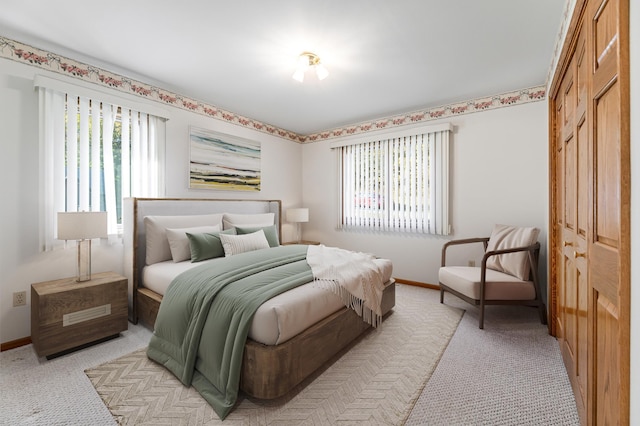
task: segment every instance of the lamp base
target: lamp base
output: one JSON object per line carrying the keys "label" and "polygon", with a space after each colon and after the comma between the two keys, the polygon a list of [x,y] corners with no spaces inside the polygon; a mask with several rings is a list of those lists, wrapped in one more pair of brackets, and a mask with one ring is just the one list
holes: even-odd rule
{"label": "lamp base", "polygon": [[77,282],[82,282],[91,280],[91,240],[89,239],[77,240],[77,256],[78,254],[77,263]]}
{"label": "lamp base", "polygon": [[301,224],[302,223],[298,222],[296,224],[296,240],[298,244],[300,244],[302,240],[301,228]]}

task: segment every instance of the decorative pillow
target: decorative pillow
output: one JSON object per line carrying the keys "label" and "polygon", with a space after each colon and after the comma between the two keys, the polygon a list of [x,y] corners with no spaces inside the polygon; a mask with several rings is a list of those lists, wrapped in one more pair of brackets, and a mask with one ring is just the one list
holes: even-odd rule
{"label": "decorative pillow", "polygon": [[212,214],[208,215],[193,215],[171,216],[145,216],[144,221],[146,236],[146,264],[148,265],[172,259],[169,243],[166,234],[166,228],[183,228],[201,226],[221,226],[223,214]]}
{"label": "decorative pillow", "polygon": [[228,229],[239,226],[248,227],[263,227],[273,225],[275,224],[275,213],[251,214],[237,214],[225,213],[223,217],[223,229]]}
{"label": "decorative pillow", "polygon": [[166,233],[169,244],[173,262],[180,262],[191,258],[191,254],[190,245],[187,233],[204,233],[220,231],[220,225],[213,226],[207,226],[184,228],[167,228]]}
{"label": "decorative pillow", "polygon": [[276,247],[280,245],[276,226],[274,225],[264,227],[255,227],[235,226],[238,235],[250,234],[258,231],[263,230],[270,247]]}
{"label": "decorative pillow", "polygon": [[191,262],[198,262],[209,259],[219,257],[224,257],[225,254],[219,234],[236,235],[236,231],[235,227],[230,229],[216,232],[195,234],[187,233],[189,241],[191,257]]}
{"label": "decorative pillow", "polygon": [[[528,246],[533,244],[537,241],[539,233],[539,229],[534,227],[516,227],[505,225],[495,225],[488,243],[487,251],[497,250]],[[527,252],[519,252],[492,256],[488,259],[486,264],[488,268],[512,275],[524,281],[529,281],[530,266]]]}
{"label": "decorative pillow", "polygon": [[231,235],[221,234],[219,235],[226,257],[239,254],[245,252],[269,248],[269,244],[262,229],[251,234],[239,235]]}

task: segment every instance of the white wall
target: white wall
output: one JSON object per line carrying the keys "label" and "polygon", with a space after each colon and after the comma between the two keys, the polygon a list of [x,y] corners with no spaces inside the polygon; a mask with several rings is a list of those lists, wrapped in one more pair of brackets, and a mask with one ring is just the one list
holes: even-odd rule
{"label": "white wall", "polygon": [[[60,79],[64,77],[9,60],[0,59],[0,135],[1,217],[2,231],[0,263],[0,343],[30,336],[30,284],[75,275],[75,245],[45,253],[39,253],[38,213],[40,204],[38,165],[39,158],[37,93],[33,87],[33,77],[37,73]],[[167,126],[167,148],[166,195],[170,197],[281,199],[283,209],[300,205],[302,198],[301,171],[301,145],[293,142],[176,108],[162,106],[171,114]],[[201,190],[188,190],[188,130],[191,125],[260,141],[262,149],[262,187],[259,193]],[[112,271],[123,273],[122,245],[93,245],[92,272]],[[12,292],[27,290],[27,306],[12,307]],[[291,225],[283,226],[283,240],[293,240],[295,231]],[[150,102],[156,106],[160,104],[129,96],[137,102]],[[128,97],[115,91],[118,96]]]}
{"label": "white wall", "polygon": [[[447,238],[435,236],[417,236],[336,230],[338,215],[338,187],[337,158],[328,141],[303,145],[303,204],[310,208],[310,222],[303,225],[303,238],[359,251],[371,252],[393,260],[395,277],[418,282],[438,284],[437,272],[440,265],[442,244],[449,239],[489,235],[494,224],[499,223],[526,226],[535,226],[541,229],[540,241],[543,246],[541,263],[546,263],[548,200],[548,126],[546,101],[526,104],[455,117],[443,121],[452,123],[455,128],[451,148],[451,204],[453,235]],[[477,250],[452,252],[451,261],[481,260],[481,251],[479,246]],[[546,278],[546,267],[541,275]]]}

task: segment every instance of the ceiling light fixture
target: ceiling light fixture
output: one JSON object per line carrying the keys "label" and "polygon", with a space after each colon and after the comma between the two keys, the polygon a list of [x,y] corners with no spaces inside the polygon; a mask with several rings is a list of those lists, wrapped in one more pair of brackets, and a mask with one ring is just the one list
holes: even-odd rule
{"label": "ceiling light fixture", "polygon": [[319,57],[315,54],[310,52],[304,52],[299,56],[298,63],[298,67],[294,74],[293,74],[292,78],[300,82],[303,82],[306,71],[311,68],[314,68],[318,80],[322,80],[326,78],[329,73],[328,71],[321,62]]}

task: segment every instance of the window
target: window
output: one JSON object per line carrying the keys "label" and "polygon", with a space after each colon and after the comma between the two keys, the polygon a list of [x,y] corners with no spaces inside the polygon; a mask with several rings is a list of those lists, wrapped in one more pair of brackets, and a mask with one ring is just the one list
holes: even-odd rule
{"label": "window", "polygon": [[333,146],[339,150],[341,178],[341,228],[361,228],[384,231],[449,235],[448,206],[448,166],[450,125],[443,126],[431,127],[423,132],[398,135],[369,142],[350,143]]}
{"label": "window", "polygon": [[108,233],[115,236],[121,233],[122,217],[122,199],[131,196],[144,196],[155,197],[163,195],[164,180],[164,119],[102,99],[99,94],[78,95],[68,90],[62,91],[40,87],[42,197],[44,201],[42,215],[42,246],[45,251],[56,245],[56,212],[69,211],[107,211]]}

